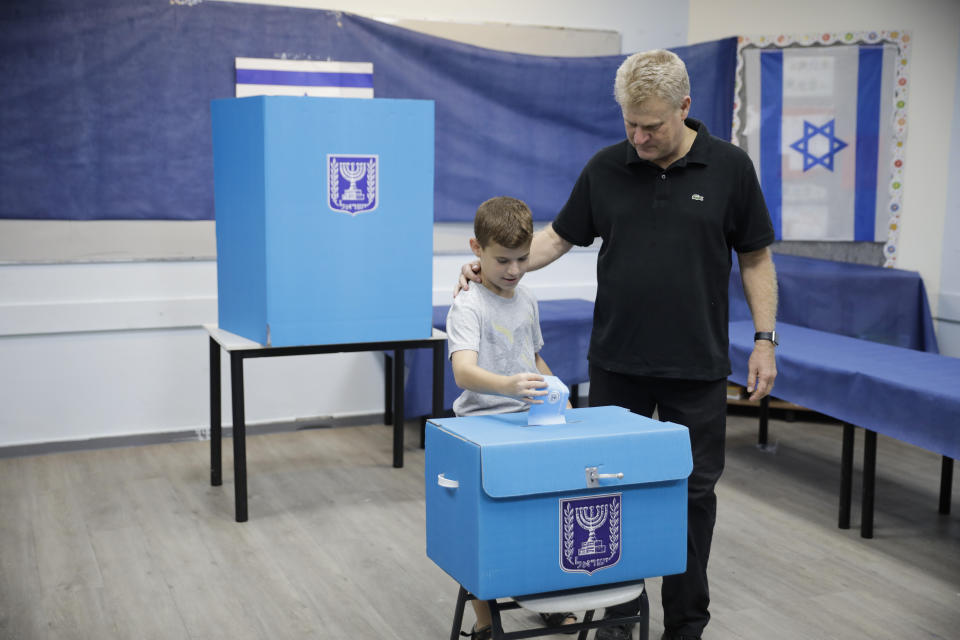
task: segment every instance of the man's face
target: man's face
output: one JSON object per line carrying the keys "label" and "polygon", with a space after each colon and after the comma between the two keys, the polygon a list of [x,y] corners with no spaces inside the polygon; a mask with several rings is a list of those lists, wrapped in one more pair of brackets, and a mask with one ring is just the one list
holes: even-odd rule
{"label": "man's face", "polygon": [[487,247],[481,247],[473,237],[470,242],[472,250],[480,260],[483,285],[498,295],[509,298],[513,296],[513,292],[528,268],[530,247],[529,243],[514,249],[504,247],[495,242],[490,242]]}
{"label": "man's face", "polygon": [[679,158],[679,152],[684,140],[684,120],[689,112],[690,97],[686,96],[679,108],[658,97],[649,98],[639,105],[622,108],[627,137],[640,158],[666,166]]}

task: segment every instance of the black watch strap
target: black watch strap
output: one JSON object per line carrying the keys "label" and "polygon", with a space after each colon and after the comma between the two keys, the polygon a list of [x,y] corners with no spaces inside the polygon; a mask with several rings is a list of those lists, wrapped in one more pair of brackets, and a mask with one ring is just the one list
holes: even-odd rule
{"label": "black watch strap", "polygon": [[769,332],[756,332],[754,336],[754,341],[763,340],[767,340],[773,343],[775,346],[779,344],[778,339],[779,337],[776,331]]}

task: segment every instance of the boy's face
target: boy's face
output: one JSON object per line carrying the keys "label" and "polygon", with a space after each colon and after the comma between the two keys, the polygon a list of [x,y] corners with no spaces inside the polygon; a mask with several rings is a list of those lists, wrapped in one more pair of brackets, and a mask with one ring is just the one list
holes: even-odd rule
{"label": "boy's face", "polygon": [[511,249],[501,246],[495,242],[491,242],[484,248],[472,237],[470,243],[471,248],[480,261],[483,285],[498,295],[508,298],[513,296],[515,288],[527,270],[530,250],[530,243]]}

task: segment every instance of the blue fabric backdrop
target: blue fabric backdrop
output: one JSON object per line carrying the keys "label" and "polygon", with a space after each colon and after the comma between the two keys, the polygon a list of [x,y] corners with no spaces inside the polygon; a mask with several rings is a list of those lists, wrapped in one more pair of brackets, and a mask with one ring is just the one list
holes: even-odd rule
{"label": "blue fabric backdrop", "polygon": [[[9,0],[0,7],[0,73],[5,85],[0,95],[0,218],[52,219],[213,219],[210,99],[233,96],[235,56],[307,58],[373,62],[376,97],[436,100],[436,221],[471,221],[478,202],[504,193],[527,200],[538,220],[551,220],[565,200],[582,165],[596,150],[623,137],[622,121],[612,96],[613,75],[623,57],[563,58],[509,54],[456,43],[348,14],[318,10],[217,3],[182,6],[163,0],[41,0]],[[673,49],[687,62],[693,87],[692,115],[704,121],[712,133],[728,139],[732,118],[736,41],[732,38]]]}

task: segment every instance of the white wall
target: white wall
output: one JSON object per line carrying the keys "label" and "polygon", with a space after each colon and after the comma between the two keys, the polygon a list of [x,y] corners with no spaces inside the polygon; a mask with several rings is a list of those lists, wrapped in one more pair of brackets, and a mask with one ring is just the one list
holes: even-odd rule
{"label": "white wall", "polygon": [[[955,183],[959,166],[956,161],[951,165],[951,116],[955,128],[960,122],[954,114],[960,43],[960,3],[955,0],[859,0],[844,2],[832,0],[808,0],[804,3],[788,0],[689,0],[689,36],[691,43],[732,35],[750,35],[803,34],[847,30],[903,29],[911,31],[912,43],[904,182],[904,207],[902,212],[897,264],[898,268],[918,271],[922,275],[935,318],[940,314],[941,286],[958,292],[957,269],[945,275],[946,264],[959,264],[953,259],[944,260],[944,251],[960,245],[960,225],[945,225],[948,206],[956,217],[956,198],[948,198],[951,174]],[[960,358],[960,345],[951,340],[944,345],[943,353]],[[958,143],[954,136],[954,155]],[[953,281],[940,283],[943,277]]]}
{"label": "white wall", "polygon": [[[938,308],[938,325],[937,330],[941,351],[960,358],[960,198],[953,197],[948,199],[942,245],[941,284]],[[960,51],[958,55],[952,114],[952,129],[950,135],[951,144],[948,175],[952,177],[954,186],[960,173]]]}
{"label": "white wall", "polygon": [[[50,265],[0,265],[0,415],[0,447],[96,438],[187,431],[204,437],[209,423],[207,334],[200,325],[216,322],[216,263],[208,261],[113,263]],[[245,367],[247,424],[279,422],[372,414],[383,410],[383,354],[362,353],[246,360]],[[550,268],[528,275],[524,282],[542,299],[575,297],[594,298],[596,251],[576,249]],[[471,253],[435,255],[433,304],[448,304],[460,265],[474,258]],[[225,424],[231,424],[228,355],[221,355],[222,403]]]}
{"label": "white wall", "polygon": [[[0,447],[106,437],[186,431],[204,435],[209,422],[207,338],[200,325],[216,322],[216,264],[209,259],[111,262],[109,247],[99,249],[94,263],[0,263]],[[621,31],[625,51],[686,43],[686,3],[666,6],[647,0],[632,3],[598,0],[585,12],[581,2],[537,0],[525,2],[408,2],[401,4],[375,0],[344,2],[301,2],[300,6],[343,10],[388,18],[509,23]],[[248,360],[245,366],[248,424],[370,414],[383,410],[383,363],[379,353]],[[595,251],[575,251],[544,271],[528,276],[527,282],[541,298],[592,297],[595,290]],[[473,257],[467,254],[445,253],[434,258],[434,304],[448,303],[459,265]],[[65,242],[13,223],[4,227],[10,233],[22,233],[22,240],[5,238],[8,247],[21,242]],[[227,358],[223,356],[224,422],[230,424]],[[131,251],[118,237],[116,255],[127,256]],[[42,246],[26,255],[58,255]],[[655,25],[647,17],[657,16]]]}

